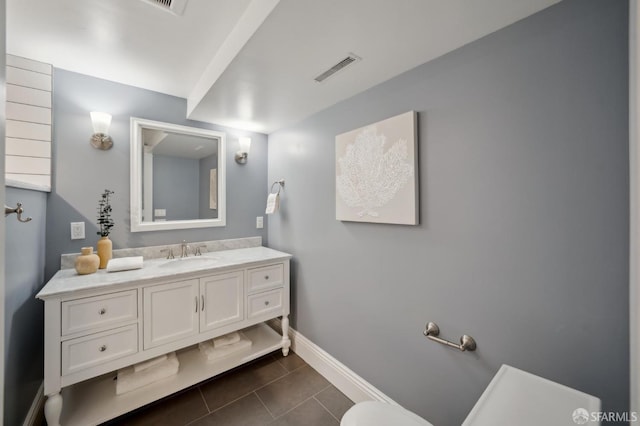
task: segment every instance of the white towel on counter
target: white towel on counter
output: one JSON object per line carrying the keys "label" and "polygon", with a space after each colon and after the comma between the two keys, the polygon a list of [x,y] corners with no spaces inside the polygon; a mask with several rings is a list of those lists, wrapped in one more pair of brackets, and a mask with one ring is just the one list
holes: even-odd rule
{"label": "white towel on counter", "polygon": [[135,372],[134,365],[117,371],[116,394],[118,395],[135,390],[163,379],[177,374],[179,369],[179,361],[175,353],[170,353],[165,360],[160,362],[141,371]]}
{"label": "white towel on counter", "polygon": [[109,260],[106,268],[107,272],[113,272],[131,270],[135,269],[139,269],[143,267],[143,256],[136,256],[134,257],[126,257],[113,259]]}
{"label": "white towel on counter", "polygon": [[279,207],[279,193],[270,193],[268,196],[265,214],[272,214],[278,211]]}
{"label": "white towel on counter", "polygon": [[237,332],[233,332],[213,339],[213,345],[217,348],[229,345],[234,344],[240,341],[240,334]]}
{"label": "white towel on counter", "polygon": [[199,349],[201,353],[207,361],[214,361],[231,355],[244,349],[251,347],[252,343],[245,335],[238,331],[240,338],[238,342],[218,347],[214,346],[214,341],[210,340],[199,343]]}
{"label": "white towel on counter", "polygon": [[168,358],[166,354],[160,356],[134,365],[134,371],[137,373],[141,371],[143,371],[160,363],[164,361]]}

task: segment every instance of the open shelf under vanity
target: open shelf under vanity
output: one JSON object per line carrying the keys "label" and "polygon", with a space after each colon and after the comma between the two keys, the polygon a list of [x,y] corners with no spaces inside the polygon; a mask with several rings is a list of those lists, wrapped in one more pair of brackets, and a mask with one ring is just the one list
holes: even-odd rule
{"label": "open shelf under vanity", "polygon": [[282,336],[265,324],[263,323],[242,330],[243,334],[252,342],[252,346],[215,361],[208,361],[200,352],[197,344],[177,352],[180,365],[178,374],[121,395],[116,395],[116,373],[111,373],[64,388],[62,394],[66,406],[74,407],[71,411],[63,408],[61,423],[66,426],[83,426],[99,424],[187,388],[224,372],[282,348]]}

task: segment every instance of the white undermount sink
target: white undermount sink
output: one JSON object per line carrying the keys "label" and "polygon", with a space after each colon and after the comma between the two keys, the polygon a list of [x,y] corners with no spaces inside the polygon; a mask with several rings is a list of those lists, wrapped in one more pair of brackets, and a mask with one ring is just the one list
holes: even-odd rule
{"label": "white undermount sink", "polygon": [[206,256],[208,257],[200,256],[195,257],[188,257],[171,259],[164,262],[157,266],[162,268],[173,267],[180,267],[189,265],[192,266],[197,266],[212,262],[216,260],[216,257]]}

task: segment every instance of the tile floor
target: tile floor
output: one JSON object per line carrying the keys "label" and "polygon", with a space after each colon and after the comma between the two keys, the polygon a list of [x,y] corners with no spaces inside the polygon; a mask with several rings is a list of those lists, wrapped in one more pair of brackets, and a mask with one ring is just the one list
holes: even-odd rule
{"label": "tile floor", "polygon": [[283,357],[280,351],[271,354],[173,396],[164,399],[106,423],[102,426],[133,426],[142,425],[165,426],[199,426],[210,425],[233,426],[259,426],[263,425],[280,426],[336,426],[344,413],[353,403],[344,395],[294,353],[290,352],[289,356]]}

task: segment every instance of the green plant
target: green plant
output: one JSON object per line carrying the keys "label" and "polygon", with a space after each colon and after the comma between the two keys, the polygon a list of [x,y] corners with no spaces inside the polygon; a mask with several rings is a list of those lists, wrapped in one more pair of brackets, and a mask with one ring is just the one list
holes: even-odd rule
{"label": "green plant", "polygon": [[111,207],[109,198],[114,192],[107,189],[106,188],[104,192],[101,196],[98,207],[98,216],[97,220],[100,230],[96,233],[102,237],[106,237],[109,236],[111,228],[114,226],[114,222],[111,217],[111,213],[112,209]]}

